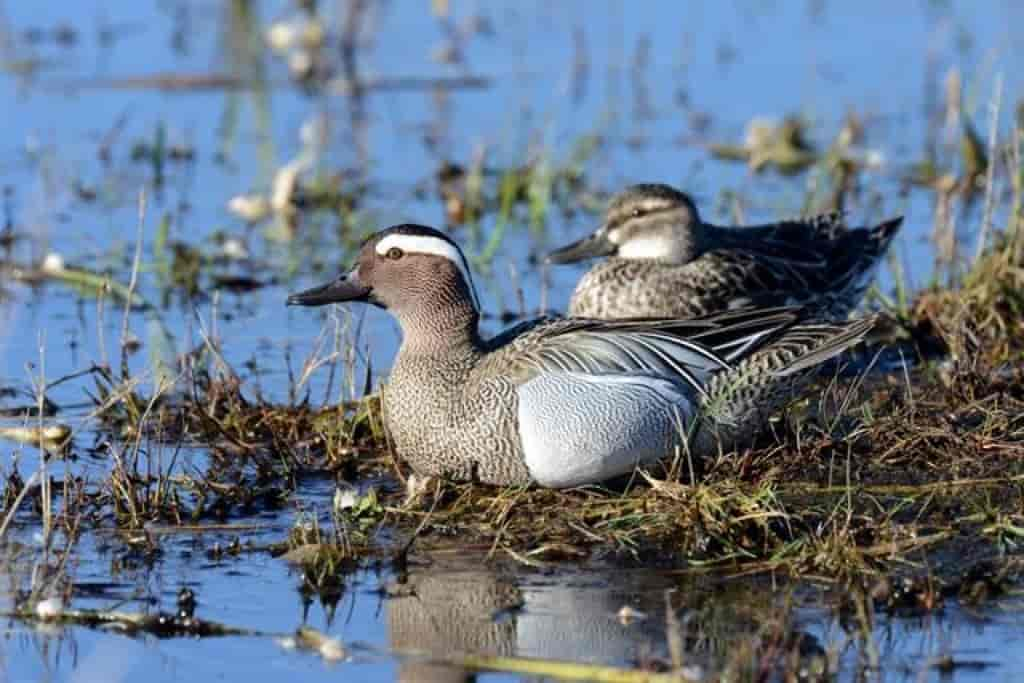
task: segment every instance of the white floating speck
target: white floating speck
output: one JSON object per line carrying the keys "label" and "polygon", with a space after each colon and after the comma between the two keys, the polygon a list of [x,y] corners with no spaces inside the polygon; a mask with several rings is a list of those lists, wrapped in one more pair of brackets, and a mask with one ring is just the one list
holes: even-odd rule
{"label": "white floating speck", "polygon": [[239,195],[230,199],[227,206],[232,213],[249,222],[257,222],[264,219],[270,214],[271,208],[269,200],[265,196],[257,194],[248,194],[246,195]]}
{"label": "white floating speck", "polygon": [[678,672],[684,680],[700,681],[705,679],[706,673],[702,666],[694,664],[684,666],[678,670]]}
{"label": "white floating speck", "polygon": [[359,498],[357,489],[350,484],[343,482],[338,485],[334,493],[333,502],[334,509],[336,513],[355,507]]}
{"label": "white floating speck", "polygon": [[872,149],[866,152],[864,158],[864,165],[871,169],[882,169],[886,164],[885,154],[880,150]]}
{"label": "white floating speck", "polygon": [[221,246],[221,253],[227,258],[233,260],[244,260],[249,258],[249,253],[247,248],[242,240],[235,238],[226,238]]}
{"label": "white floating speck", "polygon": [[280,213],[291,209],[291,199],[297,185],[299,174],[307,167],[307,162],[300,158],[286,164],[278,170],[274,178],[272,194],[270,200],[270,205],[274,212]]}
{"label": "white floating speck", "polygon": [[328,135],[328,127],[326,119],[321,116],[314,116],[304,121],[299,129],[299,139],[304,147],[319,148],[323,147]]}
{"label": "white floating speck", "polygon": [[636,621],[640,621],[647,618],[647,614],[636,609],[628,605],[624,605],[617,613],[617,616],[620,622],[624,625],[628,625]]}
{"label": "white floating speck", "polygon": [[319,644],[319,654],[325,659],[331,661],[337,661],[343,659],[347,656],[344,647],[341,642],[335,639],[328,638]]}
{"label": "white floating speck", "polygon": [[52,597],[41,601],[36,606],[36,614],[38,618],[45,620],[50,620],[58,618],[63,614],[64,606],[62,600],[56,597]]}
{"label": "white floating speck", "polygon": [[775,134],[777,128],[777,124],[773,119],[766,117],[756,117],[751,119],[746,127],[744,145],[748,149],[756,149],[770,143]]}
{"label": "white floating speck", "polygon": [[265,34],[265,39],[267,43],[274,52],[280,54],[286,53],[296,42],[300,34],[300,28],[295,21],[279,21],[271,24]]}
{"label": "white floating speck", "polygon": [[48,252],[41,265],[41,271],[48,273],[59,273],[64,271],[65,267],[65,263],[63,258],[58,252]]}
{"label": "white floating speck", "polygon": [[314,60],[312,54],[305,50],[298,50],[291,53],[288,58],[288,64],[289,70],[293,78],[298,79],[303,79],[309,76],[312,72],[314,65]]}

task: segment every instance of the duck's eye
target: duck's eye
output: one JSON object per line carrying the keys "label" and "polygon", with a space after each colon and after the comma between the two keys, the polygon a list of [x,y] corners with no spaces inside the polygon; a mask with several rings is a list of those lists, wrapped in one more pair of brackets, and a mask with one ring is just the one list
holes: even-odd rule
{"label": "duck's eye", "polygon": [[392,247],[387,251],[385,255],[388,259],[392,260],[396,260],[401,259],[404,255],[403,249],[396,247]]}
{"label": "duck's eye", "polygon": [[643,212],[639,207],[632,209],[631,216],[635,218],[640,216],[644,213]]}

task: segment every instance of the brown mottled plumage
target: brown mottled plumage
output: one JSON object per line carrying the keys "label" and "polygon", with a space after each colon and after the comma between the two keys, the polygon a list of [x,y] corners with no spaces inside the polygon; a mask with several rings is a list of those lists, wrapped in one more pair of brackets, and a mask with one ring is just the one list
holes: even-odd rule
{"label": "brown mottled plumage", "polygon": [[638,317],[693,317],[746,306],[814,305],[823,316],[842,320],[859,303],[881,258],[902,222],[902,217],[886,221],[871,229],[847,229],[838,213],[759,226],[740,228],[717,227],[702,221],[690,197],[666,185],[635,185],[613,199],[604,224],[595,234],[550,254],[550,262],[566,263],[597,256],[608,256],[581,277],[570,302],[569,315],[611,319]]}

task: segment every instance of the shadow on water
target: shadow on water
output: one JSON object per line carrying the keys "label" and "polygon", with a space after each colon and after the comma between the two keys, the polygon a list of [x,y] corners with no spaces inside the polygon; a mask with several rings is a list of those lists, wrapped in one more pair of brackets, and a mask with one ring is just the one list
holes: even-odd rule
{"label": "shadow on water", "polygon": [[[0,91],[6,104],[0,139],[0,445],[3,460],[0,669],[5,680],[321,679],[327,673],[360,680],[1005,680],[1024,672],[1019,648],[1019,416],[1005,415],[1024,383],[1010,362],[973,383],[970,357],[993,338],[1013,339],[1007,302],[1020,301],[1019,260],[974,259],[1020,222],[1022,9],[1013,3],[557,3],[527,7],[515,1],[464,7],[454,2],[7,3],[0,7]],[[397,221],[443,225],[468,249],[491,331],[537,311],[564,310],[580,268],[539,265],[541,254],[593,230],[608,195],[631,181],[667,181],[691,191],[705,215],[718,222],[757,223],[793,214],[841,208],[862,224],[887,215],[906,214],[906,226],[872,296],[901,344],[854,359],[882,371],[860,421],[891,419],[864,447],[864,435],[837,418],[811,460],[770,452],[712,465],[709,483],[617,492],[474,492],[470,486],[439,491],[428,514],[399,507],[400,487],[372,402],[354,403],[385,376],[398,339],[394,325],[382,314],[284,309],[285,293],[338,272],[366,233]],[[935,330],[945,319],[931,311],[978,287],[979,279],[1019,284],[976,304],[999,315],[980,319],[977,330]],[[982,455],[955,460],[948,481],[928,478],[949,464],[904,452],[946,448]],[[935,539],[961,535],[939,558],[923,553]],[[836,491],[855,463],[862,488]],[[966,286],[914,298],[928,282]],[[909,356],[951,359],[908,371]],[[821,495],[796,512],[812,493],[784,487],[805,480]],[[906,423],[944,426],[903,437]],[[950,560],[956,579],[933,576]]]}

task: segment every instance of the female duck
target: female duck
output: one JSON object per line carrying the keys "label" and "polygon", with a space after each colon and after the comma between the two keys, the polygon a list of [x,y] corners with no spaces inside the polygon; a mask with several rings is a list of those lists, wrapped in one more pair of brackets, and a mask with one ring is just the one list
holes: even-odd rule
{"label": "female duck", "polygon": [[571,316],[611,319],[638,317],[692,317],[750,305],[766,306],[810,304],[827,317],[843,320],[860,301],[881,259],[901,224],[902,217],[886,221],[871,229],[845,229],[839,213],[748,228],[721,228],[702,221],[690,197],[664,184],[642,184],[629,187],[612,200],[603,226],[590,236],[550,253],[548,262],[567,263],[595,257],[609,257],[588,271],[577,285],[568,309]]}
{"label": "female duck", "polygon": [[832,325],[801,324],[801,311],[789,308],[731,312],[709,319],[681,321],[607,322],[577,319],[539,319],[519,325],[494,338],[483,340],[478,333],[479,310],[467,263],[460,249],[442,233],[425,226],[399,225],[375,234],[362,245],[354,268],[331,283],[290,296],[288,304],[311,306],[350,301],[367,302],[389,310],[400,322],[404,339],[382,394],[385,423],[398,452],[419,474],[502,485],[534,483],[551,487],[566,487],[598,482],[630,471],[637,465],[672,454],[674,447],[690,447],[695,457],[749,438],[763,423],[764,416],[796,397],[818,364],[857,342],[871,326],[870,321]]}

